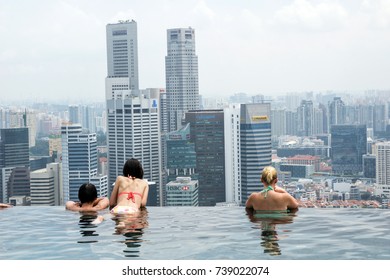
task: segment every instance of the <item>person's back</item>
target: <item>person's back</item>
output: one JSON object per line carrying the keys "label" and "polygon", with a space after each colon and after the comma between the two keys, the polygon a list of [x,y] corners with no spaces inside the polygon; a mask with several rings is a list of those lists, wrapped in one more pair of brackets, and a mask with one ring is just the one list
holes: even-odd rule
{"label": "person's back", "polygon": [[123,176],[118,176],[116,181],[112,192],[110,198],[110,207],[113,214],[129,213],[133,213],[138,211],[142,207],[146,206],[148,194],[149,187],[147,182],[143,178],[143,170],[141,165],[139,161],[135,159],[128,159],[124,165],[123,170]]}
{"label": "person's back", "polygon": [[261,181],[264,185],[264,189],[260,192],[256,193],[252,193],[249,197],[246,203],[246,207],[254,210],[283,211],[290,209],[298,209],[298,202],[288,193],[283,189],[276,186],[277,180],[277,173],[275,168],[270,166],[265,168],[262,173]]}
{"label": "person's back", "polygon": [[255,210],[272,210],[279,211],[279,210],[283,211],[289,209],[295,208],[295,204],[292,197],[287,193],[278,192],[274,191],[268,191],[266,196],[262,192],[257,193],[253,193],[250,197],[251,207]]}
{"label": "person's back", "polygon": [[79,202],[69,201],[66,203],[65,207],[67,210],[78,211],[95,211],[102,210],[108,207],[109,203],[108,198],[104,197],[97,197],[97,192],[96,188],[93,184],[89,183],[85,183],[80,186],[78,193]]}
{"label": "person's back", "polygon": [[117,205],[128,206],[133,206],[139,208],[146,205],[142,205],[142,198],[148,183],[142,179],[136,178],[131,178],[122,176],[118,176],[117,180],[118,184]]}

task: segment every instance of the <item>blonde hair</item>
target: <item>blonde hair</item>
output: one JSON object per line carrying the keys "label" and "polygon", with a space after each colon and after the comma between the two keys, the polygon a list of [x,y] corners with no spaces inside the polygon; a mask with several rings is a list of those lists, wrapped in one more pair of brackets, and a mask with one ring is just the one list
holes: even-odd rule
{"label": "blonde hair", "polygon": [[268,185],[271,185],[274,180],[277,179],[277,172],[275,168],[271,166],[268,166],[263,169],[261,177],[262,182]]}

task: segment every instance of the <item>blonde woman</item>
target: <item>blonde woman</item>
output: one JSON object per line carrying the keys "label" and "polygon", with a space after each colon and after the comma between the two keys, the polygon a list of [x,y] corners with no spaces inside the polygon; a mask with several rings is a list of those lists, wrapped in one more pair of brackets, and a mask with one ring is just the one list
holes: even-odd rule
{"label": "blonde woman", "polygon": [[262,173],[261,180],[264,186],[263,190],[257,193],[252,193],[246,202],[246,207],[255,210],[275,211],[298,210],[298,203],[294,197],[293,197],[283,189],[275,185],[278,181],[276,168],[269,166],[265,167]]}

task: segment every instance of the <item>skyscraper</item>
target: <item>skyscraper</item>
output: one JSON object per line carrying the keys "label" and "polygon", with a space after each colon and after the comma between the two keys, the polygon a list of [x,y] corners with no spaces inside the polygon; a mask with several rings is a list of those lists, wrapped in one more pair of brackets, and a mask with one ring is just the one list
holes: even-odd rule
{"label": "skyscraper", "polygon": [[331,128],[331,148],[332,170],[334,174],[355,175],[362,171],[363,171],[363,155],[367,153],[367,134],[365,125],[333,125]]}
{"label": "skyscraper", "polygon": [[62,197],[63,194],[59,192],[62,190],[61,166],[61,163],[50,163],[43,169],[41,169],[31,172],[30,176],[31,184],[31,205],[34,206],[38,205],[41,206],[56,206],[61,205]]}
{"label": "skyscraper", "polygon": [[9,196],[18,195],[30,196],[29,158],[29,145],[28,128],[7,128],[5,129],[0,129],[0,202],[8,203]]}
{"label": "skyscraper", "polygon": [[298,122],[298,130],[299,136],[312,136],[314,133],[314,112],[313,101],[309,100],[302,100],[300,105],[297,110]]}
{"label": "skyscraper", "polygon": [[198,179],[199,185],[199,206],[215,206],[217,203],[226,201],[225,182],[224,125],[224,114],[222,110],[201,110],[197,111],[191,111],[186,113],[186,122],[190,124],[190,140],[195,144],[196,160],[196,171],[199,175]]}
{"label": "skyscraper", "polygon": [[390,199],[390,142],[376,143],[376,173],[377,195],[386,195]]}
{"label": "skyscraper", "polygon": [[107,51],[107,78],[116,78],[120,77],[128,79],[128,85],[129,89],[139,89],[138,66],[138,54],[137,31],[137,24],[134,20],[128,21],[121,21],[115,24],[107,24],[106,29]]}
{"label": "skyscraper", "polygon": [[240,158],[240,152],[239,154],[240,146],[240,104],[231,104],[228,108],[224,108],[224,138],[225,144],[225,180],[226,202],[240,204],[241,200]]}
{"label": "skyscraper", "polygon": [[[100,181],[96,179],[98,176],[97,144],[96,133],[88,134],[84,134],[82,131],[81,125],[77,124],[72,125],[64,125],[61,127],[62,141],[63,186],[63,203],[70,200],[77,201],[78,199],[78,191],[80,186],[85,183]],[[108,185],[96,186],[98,188],[98,192],[102,193],[107,193]],[[107,190],[99,190],[100,187]]]}
{"label": "skyscraper", "polygon": [[342,101],[340,97],[334,97],[333,101],[329,103],[328,117],[329,119],[328,124],[329,122],[329,126],[336,125],[345,124],[346,120],[346,110],[344,102]]}
{"label": "skyscraper", "polygon": [[271,123],[270,119],[271,111],[271,105],[268,103],[260,103],[256,104],[241,104],[240,139],[240,158],[241,180],[241,188],[242,194],[241,199],[241,203],[244,204],[249,196],[252,192],[258,192],[261,187],[261,173],[264,167],[271,165],[272,158],[271,135]]}
{"label": "skyscraper", "polygon": [[[107,132],[108,158],[108,174],[110,190],[118,175],[123,175],[123,166],[127,159],[132,158],[138,159],[142,164],[144,171],[144,178],[149,180],[155,182],[160,193],[161,171],[161,156],[160,152],[161,148],[160,134],[159,101],[160,89],[148,89],[144,90],[121,90],[107,91],[106,95],[108,126]],[[106,82],[115,81],[115,79],[107,79]]]}
{"label": "skyscraper", "polygon": [[195,52],[195,30],[190,28],[167,29],[167,56],[165,57],[166,77],[167,111],[169,131],[177,131],[181,126],[186,112],[199,109],[198,67],[198,58]]}

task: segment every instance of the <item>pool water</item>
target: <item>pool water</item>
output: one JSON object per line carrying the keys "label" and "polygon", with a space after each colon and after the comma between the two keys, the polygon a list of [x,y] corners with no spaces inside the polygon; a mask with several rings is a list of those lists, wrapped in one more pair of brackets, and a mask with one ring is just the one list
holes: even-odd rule
{"label": "pool water", "polygon": [[99,224],[93,224],[96,217],[93,213],[83,214],[67,211],[62,207],[14,207],[0,211],[0,260],[122,260],[126,259],[169,260],[243,260],[247,259],[296,260],[390,260],[390,209],[356,209],[304,208],[293,214],[276,216],[268,215],[250,215],[241,207],[149,207],[138,217],[122,217],[114,220],[108,210],[98,213],[106,218]]}

